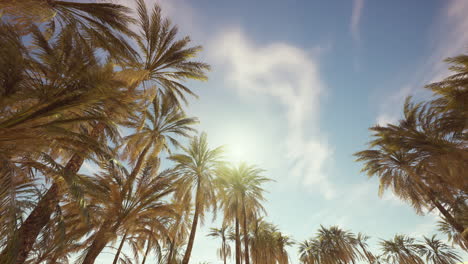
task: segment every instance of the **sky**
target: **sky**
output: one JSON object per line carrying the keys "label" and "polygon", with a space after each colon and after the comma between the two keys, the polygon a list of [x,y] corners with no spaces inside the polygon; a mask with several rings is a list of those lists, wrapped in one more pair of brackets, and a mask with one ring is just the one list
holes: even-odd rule
{"label": "sky", "polygon": [[[313,236],[320,225],[328,226],[337,225],[356,233],[363,232],[372,237],[369,244],[376,249],[379,238],[390,239],[394,234],[401,233],[419,238],[436,234],[437,215],[433,213],[423,216],[416,215],[412,208],[388,192],[378,198],[378,179],[370,179],[360,171],[362,164],[356,163],[352,154],[365,148],[370,138],[369,127],[396,121],[400,117],[404,98],[411,95],[418,100],[429,98],[431,94],[423,88],[424,84],[439,80],[448,74],[444,58],[461,54],[468,49],[468,0],[395,0],[391,1],[349,0],[336,1],[300,0],[281,1],[277,0],[238,1],[218,0],[147,0],[149,5],[157,1],[163,9],[163,13],[179,26],[180,36],[189,35],[195,45],[203,45],[204,49],[199,59],[213,66],[207,82],[192,82],[188,84],[200,97],[190,101],[186,112],[200,119],[199,131],[206,131],[211,147],[226,145],[228,160],[235,162],[246,161],[265,169],[264,175],[275,180],[267,185],[266,220],[271,221],[297,241],[302,241]],[[219,226],[219,219],[213,224],[208,218],[197,234],[191,263],[223,263],[215,256],[220,241],[206,237],[207,229]],[[298,264],[297,247],[290,247],[291,263]],[[112,254],[102,254],[101,261],[108,260]],[[119,0],[123,4],[132,5],[131,0]],[[468,261],[466,252],[462,259]]]}

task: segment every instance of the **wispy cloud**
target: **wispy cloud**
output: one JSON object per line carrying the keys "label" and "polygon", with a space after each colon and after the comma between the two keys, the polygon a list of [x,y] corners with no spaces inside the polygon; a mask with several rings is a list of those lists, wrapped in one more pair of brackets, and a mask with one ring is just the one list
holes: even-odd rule
{"label": "wispy cloud", "polygon": [[325,89],[319,75],[318,63],[303,50],[285,43],[275,43],[262,46],[254,45],[239,28],[233,28],[223,31],[216,37],[208,48],[213,52],[213,59],[217,65],[215,66],[224,68],[224,78],[230,86],[238,90],[240,94],[248,97],[257,96],[265,96],[272,99],[283,108],[286,121],[284,128],[287,134],[285,139],[286,157],[291,169],[292,176],[302,179],[301,184],[318,191],[328,198],[334,197],[334,188],[326,174],[326,165],[330,160],[333,152],[324,137],[319,132],[319,125],[318,121],[320,109],[320,97]]}
{"label": "wispy cloud", "polygon": [[468,34],[465,33],[468,26],[468,1],[464,0],[452,0],[447,2],[447,6],[442,10],[435,26],[432,30],[430,39],[434,41],[428,43],[431,50],[431,55],[425,60],[420,62],[419,70],[413,75],[414,77],[405,84],[394,94],[386,97],[379,114],[377,117],[377,123],[381,124],[390,121],[394,121],[399,118],[401,111],[401,107],[395,107],[403,104],[405,97],[416,94],[416,95],[427,92],[421,88],[425,85],[432,82],[438,81],[449,75],[448,65],[442,61],[448,57],[452,57],[468,51]]}
{"label": "wispy cloud", "polygon": [[352,36],[355,41],[359,42],[360,40],[360,24],[362,13],[362,12],[364,5],[364,0],[353,0],[353,6],[351,19],[350,26],[350,31]]}

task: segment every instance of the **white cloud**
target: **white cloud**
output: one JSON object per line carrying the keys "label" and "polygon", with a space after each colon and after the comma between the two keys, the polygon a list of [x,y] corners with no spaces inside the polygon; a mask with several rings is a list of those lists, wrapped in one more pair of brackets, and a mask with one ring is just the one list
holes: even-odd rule
{"label": "white cloud", "polygon": [[332,198],[334,194],[334,189],[326,174],[326,165],[329,161],[333,152],[323,136],[319,133],[318,124],[320,105],[320,97],[323,93],[324,87],[319,77],[318,62],[313,59],[305,51],[285,43],[275,43],[263,46],[255,46],[240,29],[232,28],[221,33],[212,41],[208,48],[211,52],[217,68],[222,67],[225,71],[225,78],[229,85],[237,89],[240,94],[248,97],[265,95],[281,105],[285,111],[287,139],[285,139],[286,155],[290,163],[293,176],[303,179],[301,183],[309,188],[313,187],[327,198]]}
{"label": "white cloud", "polygon": [[364,5],[364,0],[353,0],[353,6],[351,19],[350,26],[351,35],[355,41],[360,41],[360,28],[359,26],[362,14],[362,12]]}
{"label": "white cloud", "polygon": [[452,57],[468,52],[468,34],[465,33],[468,26],[468,1],[464,0],[451,0],[446,7],[442,10],[435,27],[432,30],[429,43],[431,50],[431,54],[425,61],[421,61],[419,69],[414,75],[413,79],[399,89],[397,93],[385,99],[377,119],[377,123],[381,124],[381,122],[389,120],[393,121],[398,119],[401,114],[403,101],[406,96],[413,94],[424,94],[429,92],[421,88],[426,84],[441,80],[449,75],[448,64],[442,61],[448,57]]}

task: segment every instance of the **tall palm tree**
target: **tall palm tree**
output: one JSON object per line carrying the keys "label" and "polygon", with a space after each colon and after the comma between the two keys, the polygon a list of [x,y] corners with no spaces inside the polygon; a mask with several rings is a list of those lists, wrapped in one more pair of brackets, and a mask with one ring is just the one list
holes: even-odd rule
{"label": "tall palm tree", "polygon": [[[62,179],[64,184],[60,187],[56,184],[52,184],[50,191],[46,193],[15,233],[16,238],[11,240],[12,244],[0,254],[0,259],[6,263],[16,260],[20,263],[24,262],[40,231],[47,223],[58,202],[57,195],[76,183],[73,175],[78,171],[70,172],[70,166],[58,170],[54,158],[67,158],[66,152],[92,153],[104,155],[106,147],[95,140],[82,134],[80,130],[96,121],[107,123],[108,119],[102,114],[103,102],[122,97],[121,89],[124,83],[116,79],[112,68],[98,63],[93,53],[80,42],[73,38],[66,37],[47,41],[41,32],[36,29],[33,33],[34,50],[38,55],[23,52],[22,59],[24,68],[16,80],[3,79],[6,96],[2,98],[0,133],[2,153],[1,157],[4,169],[11,168],[0,175],[4,179],[16,175],[21,178],[19,167],[26,168],[35,168],[51,179],[56,178]],[[9,71],[2,66],[1,70]]]}
{"label": "tall palm tree", "polygon": [[223,259],[224,264],[228,263],[227,262],[227,257],[228,259],[231,255],[231,248],[228,242],[228,235],[230,231],[230,227],[226,226],[228,225],[224,225],[220,228],[210,228],[210,233],[209,231],[208,236],[221,238],[221,247],[218,251],[218,256],[222,259]]}
{"label": "tall palm tree", "polygon": [[183,247],[191,229],[193,213],[193,208],[191,200],[191,193],[187,193],[181,197],[179,196],[171,202],[178,205],[176,208],[177,214],[175,221],[168,227],[168,234],[165,240],[165,245],[167,253],[165,256],[166,261],[168,264],[172,264],[176,263],[176,259],[178,254],[182,250],[178,250]]}
{"label": "tall palm tree", "polygon": [[224,209],[224,217],[226,222],[235,222],[236,244],[236,264],[240,263],[240,222],[242,219],[242,224],[244,244],[245,248],[244,253],[246,264],[250,264],[248,233],[248,219],[256,219],[261,212],[266,212],[262,204],[265,199],[263,194],[264,190],[261,185],[271,180],[262,176],[263,170],[254,166],[250,166],[245,163],[241,163],[238,167],[226,167],[220,170],[220,175],[217,180],[220,192],[222,209]]}
{"label": "tall palm tree", "polygon": [[312,238],[313,239],[306,240],[300,243],[299,246],[299,251],[300,261],[304,264],[318,264],[322,263],[326,264],[330,263],[326,258],[322,260],[323,256],[326,256],[324,243],[318,239]]}
{"label": "tall palm tree", "polygon": [[207,136],[205,132],[200,135],[193,138],[190,142],[188,147],[181,147],[185,153],[172,155],[168,158],[176,163],[176,168],[182,177],[179,186],[181,186],[180,191],[181,197],[193,192],[195,196],[194,202],[195,208],[192,225],[186,250],[182,263],[185,264],[189,263],[199,219],[203,222],[205,213],[211,209],[216,210],[216,196],[214,182],[213,180],[217,169],[220,165],[223,151],[222,147],[211,149],[208,147]]}
{"label": "tall palm tree", "polygon": [[[158,221],[167,217],[173,217],[175,213],[172,205],[166,201],[167,197],[171,195],[174,191],[173,183],[177,178],[176,173],[172,170],[166,170],[158,173],[158,166],[157,161],[153,160],[146,161],[143,169],[133,180],[131,177],[133,171],[129,172],[123,167],[119,166],[116,162],[112,162],[102,174],[95,175],[94,188],[99,192],[93,192],[90,197],[90,202],[93,206],[93,224],[95,231],[84,243],[87,246],[81,257],[83,264],[92,264],[100,253],[108,243],[115,240],[118,232],[127,233],[133,230],[138,230],[137,226],[143,228],[149,224],[156,230],[163,233],[167,233],[166,226],[162,223]],[[132,184],[129,188],[128,181],[132,180]]]}
{"label": "tall palm tree", "polygon": [[[172,93],[175,89],[180,97],[185,93],[193,94],[189,89],[181,84],[180,80],[193,79],[205,79],[204,71],[209,68],[206,64],[189,61],[200,49],[199,47],[193,48],[186,48],[190,41],[186,38],[182,41],[174,41],[176,30],[167,23],[163,21],[159,13],[150,16],[140,13],[141,18],[147,18],[139,24],[145,28],[147,34],[136,36],[126,28],[127,24],[133,20],[126,14],[127,9],[121,6],[109,4],[92,4],[58,1],[30,1],[25,0],[13,2],[4,0],[0,3],[9,16],[17,17],[17,25],[44,19],[41,15],[47,13],[56,15],[49,17],[49,22],[46,27],[50,36],[56,36],[64,39],[78,35],[83,39],[91,40],[89,43],[82,42],[88,46],[88,50],[93,51],[97,48],[103,48],[108,51],[111,56],[109,60],[118,62],[124,70],[120,74],[121,78],[132,79],[128,87],[132,88],[125,98],[119,97],[120,104],[105,105],[104,117],[112,114],[112,119],[115,118],[116,109],[115,105],[126,105],[133,100],[133,90],[144,81],[151,81],[159,86],[158,90],[166,90]],[[58,202],[60,198],[58,185],[54,183],[48,191],[41,199],[37,206],[23,224],[25,232],[20,232],[19,241],[28,241],[24,247],[20,247],[19,255],[23,258],[27,255],[39,232],[43,228],[50,217],[53,208]],[[84,161],[83,155],[74,154],[65,167],[67,174],[73,175],[77,173]],[[148,43],[148,45],[139,45],[142,49],[141,53],[131,52],[130,45],[116,34],[120,32],[135,37],[139,43]],[[100,121],[89,133],[90,138],[95,139],[102,137],[105,122]],[[145,59],[147,54],[154,54],[152,63]],[[10,85],[4,89],[7,93],[11,93]],[[70,151],[76,153],[89,153],[89,151]],[[72,102],[64,101],[65,105],[73,106]],[[74,65],[76,64],[56,64],[60,66]],[[129,72],[138,73],[137,75],[129,76]],[[90,97],[95,101],[99,102],[98,97]],[[7,120],[6,124],[11,126],[11,120]],[[77,59],[83,56],[70,56]],[[25,5],[29,8],[20,8]],[[138,65],[150,65],[141,67]],[[60,77],[68,75],[56,75]],[[62,30],[56,31],[57,27]],[[139,3],[144,6],[143,1]],[[143,64],[138,64],[141,60]]]}
{"label": "tall palm tree", "polygon": [[359,232],[356,237],[356,242],[359,249],[361,256],[362,254],[363,259],[367,260],[369,264],[373,264],[375,260],[375,258],[371,252],[369,251],[367,241],[370,237],[364,234]]}
{"label": "tall palm tree", "polygon": [[383,257],[391,264],[424,264],[424,262],[421,258],[418,253],[422,247],[420,244],[416,243],[415,239],[404,235],[395,235],[392,240],[382,240],[380,243]]}
{"label": "tall palm tree", "polygon": [[429,105],[413,105],[408,98],[404,110],[405,117],[397,125],[377,126],[370,129],[374,131],[374,139],[371,143],[371,149],[355,153],[359,161],[364,161],[365,165],[363,169],[370,176],[377,175],[380,179],[380,195],[386,188],[391,188],[396,195],[409,202],[415,208],[417,213],[424,213],[423,209],[430,210],[436,207],[443,216],[461,235],[466,230],[462,222],[455,217],[454,213],[457,209],[459,197],[466,196],[466,181],[452,180],[450,179],[459,179],[467,169],[465,141],[458,139],[455,133],[447,133],[435,119],[438,118],[434,108]]}
{"label": "tall palm tree", "polygon": [[250,244],[251,255],[253,264],[266,264],[268,263],[289,264],[289,257],[285,247],[291,246],[293,242],[289,237],[281,233],[276,226],[261,219],[257,219],[251,227]]}
{"label": "tall palm tree", "polygon": [[425,103],[413,104],[408,97],[404,107],[404,117],[398,124],[381,127],[377,126],[372,128],[374,138],[370,144],[372,149],[356,153],[358,160],[367,162],[363,170],[368,172],[369,176],[378,175],[381,183],[381,191],[388,188],[392,188],[395,194],[404,200],[409,201],[418,213],[423,213],[423,209],[430,210],[437,208],[445,220],[459,235],[462,246],[468,242],[468,226],[463,216],[460,200],[466,200],[468,187],[465,174],[468,167],[468,157],[466,147],[467,138],[466,130],[468,123],[466,118],[468,111],[468,55],[463,55],[447,59],[451,65],[452,75],[440,82],[430,84],[426,86],[434,92],[435,98]]}
{"label": "tall palm tree", "polygon": [[438,264],[454,264],[462,262],[461,258],[457,254],[455,251],[433,235],[432,238],[424,237],[424,243],[420,250],[420,255],[425,257],[427,263]]}
{"label": "tall palm tree", "polygon": [[140,71],[145,73],[140,80],[142,83],[149,84],[148,87],[152,86],[159,91],[163,91],[181,100],[186,101],[185,94],[195,95],[190,89],[180,82],[189,79],[203,80],[207,79],[205,72],[210,69],[209,65],[191,60],[194,57],[201,51],[201,46],[188,47],[191,39],[187,36],[179,40],[175,40],[178,31],[177,27],[172,25],[168,19],[164,19],[161,14],[161,8],[156,4],[150,12],[146,6],[144,0],[137,0],[138,19],[137,23],[140,29],[140,35],[135,38],[141,56],[127,63],[124,67]]}
{"label": "tall palm tree", "polygon": [[140,171],[146,159],[151,159],[157,157],[163,150],[170,153],[170,145],[177,147],[181,145],[176,137],[189,137],[191,133],[195,131],[191,126],[198,122],[196,118],[190,118],[186,116],[184,112],[171,96],[163,93],[155,96],[150,102],[148,107],[144,108],[139,117],[133,122],[128,121],[126,125],[136,129],[135,133],[125,137],[124,140],[122,157],[129,160],[130,163],[135,166],[129,178],[128,184],[131,186],[132,181]]}
{"label": "tall palm tree", "polygon": [[[308,264],[322,263],[327,264],[354,263],[361,257],[359,252],[360,248],[359,241],[353,233],[335,226],[328,228],[321,226],[317,233],[317,235],[309,240],[303,241],[300,245],[299,253],[300,255],[300,259],[303,263]],[[360,239],[365,249],[365,238],[361,235]]]}
{"label": "tall palm tree", "polygon": [[322,244],[325,248],[326,256],[322,256],[322,259],[329,258],[334,259],[335,262],[350,263],[354,263],[358,258],[358,247],[355,236],[352,232],[342,229],[336,226],[332,226],[328,228],[321,226],[317,234],[317,238]]}
{"label": "tall palm tree", "polygon": [[[189,126],[196,122],[196,119],[186,117],[184,112],[180,109],[179,105],[175,104],[173,98],[161,93],[161,98],[155,97],[151,102],[148,107],[143,110],[139,118],[134,122],[129,122],[128,125],[136,128],[136,132],[124,138],[125,143],[123,157],[128,159],[133,168],[125,180],[125,184],[122,187],[123,196],[132,195],[134,182],[138,175],[142,173],[142,170],[147,162],[156,159],[162,150],[169,151],[169,143],[175,146],[180,146],[179,142],[173,137],[176,136],[188,137],[190,132],[194,130]],[[85,256],[85,260],[89,262],[94,261],[95,256],[91,254],[88,260]],[[126,241],[123,238],[122,242]]]}

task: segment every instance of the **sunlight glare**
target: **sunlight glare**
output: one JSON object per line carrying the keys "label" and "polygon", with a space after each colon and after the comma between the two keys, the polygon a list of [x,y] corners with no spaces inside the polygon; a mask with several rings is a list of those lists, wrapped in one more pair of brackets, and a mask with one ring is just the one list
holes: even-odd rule
{"label": "sunlight glare", "polygon": [[225,139],[226,142],[225,147],[226,159],[231,162],[237,164],[243,162],[258,162],[261,155],[260,154],[261,147],[258,141],[259,137],[253,128],[248,126],[239,125],[229,129]]}

